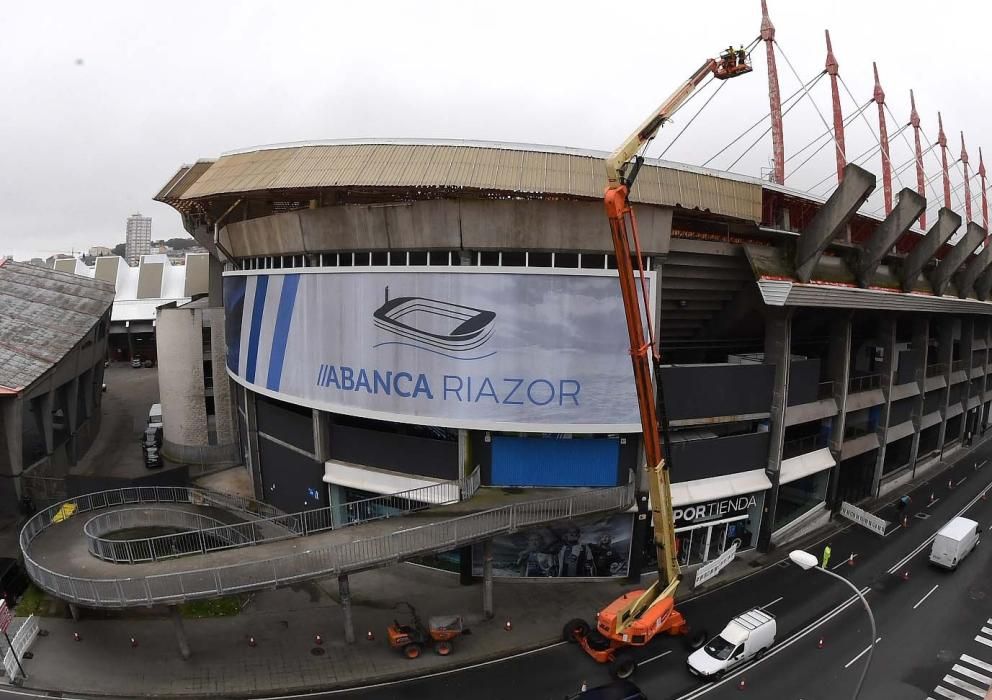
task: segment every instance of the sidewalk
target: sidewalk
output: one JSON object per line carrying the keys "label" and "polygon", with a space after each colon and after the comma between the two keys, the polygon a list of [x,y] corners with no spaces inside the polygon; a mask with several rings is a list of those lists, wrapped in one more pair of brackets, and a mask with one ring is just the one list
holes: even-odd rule
{"label": "sidewalk", "polygon": [[[337,579],[308,582],[300,586],[257,593],[239,616],[185,621],[193,658],[182,661],[170,619],[81,619],[42,618],[42,627],[51,633],[33,644],[34,658],[25,661],[26,688],[128,697],[159,696],[241,696],[339,688],[398,679],[464,666],[559,642],[563,623],[573,617],[592,619],[595,612],[623,592],[649,584],[652,578],[646,575],[641,586],[624,585],[623,580],[573,583],[555,581],[496,579],[494,595],[495,619],[482,619],[482,585],[461,586],[456,575],[408,563],[350,575],[356,644],[344,643],[342,611],[337,602]],[[435,614],[462,614],[473,633],[456,640],[454,654],[444,658],[429,652],[412,662],[387,646],[385,628],[394,617],[404,621],[408,611],[399,601],[411,602],[423,619]],[[810,547],[852,525],[844,519],[834,519],[828,525],[768,554],[747,551],[701,589],[691,589],[694,574],[687,574],[678,597],[682,600],[711,592],[786,559],[788,549]],[[887,511],[900,494],[939,476],[944,468],[962,459],[985,442],[977,440],[972,447],[959,450],[901,489],[866,505],[866,509]],[[323,645],[315,645],[315,634],[321,634]],[[249,646],[248,637],[253,636],[257,646]],[[365,639],[371,629],[375,641]],[[130,646],[132,635],[139,645]],[[513,629],[504,629],[508,619]]]}

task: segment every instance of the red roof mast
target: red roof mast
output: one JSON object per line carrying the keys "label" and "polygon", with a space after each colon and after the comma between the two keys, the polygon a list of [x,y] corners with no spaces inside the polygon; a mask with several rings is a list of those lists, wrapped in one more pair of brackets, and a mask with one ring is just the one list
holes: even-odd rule
{"label": "red roof mast", "polygon": [[881,151],[884,201],[886,215],[892,212],[892,193],[891,168],[887,130],[884,109],[884,102],[885,96],[880,84],[877,68],[877,64],[873,61],[873,67],[875,83],[873,99],[878,104],[879,118],[879,138]]}
{"label": "red roof mast", "polygon": [[972,206],[970,190],[969,161],[967,152],[965,146],[963,131],[961,133],[961,152],[960,159],[963,165],[964,171],[964,193],[965,203],[966,223],[972,222]]}
{"label": "red roof mast", "polygon": [[768,71],[769,97],[772,135],[774,168],[772,180],[778,184],[784,184],[784,172],[785,168],[783,128],[783,122],[779,84],[774,49],[775,28],[770,19],[768,13],[766,0],[761,0],[762,18],[760,33],[761,39],[765,42]]}
{"label": "red roof mast", "polygon": [[[910,89],[911,108],[910,123],[914,129],[915,143],[915,153],[917,180],[917,190],[919,195],[925,198],[925,174],[924,169],[921,143],[920,126],[921,121],[916,108],[914,94]],[[920,217],[920,226],[922,230],[926,230],[926,211],[924,210]]]}
{"label": "red roof mast", "polygon": [[941,148],[942,164],[944,199],[944,207],[950,209],[951,207],[951,192],[947,154],[947,141],[942,122],[942,117],[940,112],[938,112],[938,126],[939,126],[937,143]]}
{"label": "red roof mast", "polygon": [[837,174],[838,184],[843,180],[843,171],[846,164],[846,155],[844,125],[838,87],[838,72],[839,66],[833,53],[829,30],[825,30],[827,53],[825,65],[825,70],[830,77],[833,113],[834,133]]}

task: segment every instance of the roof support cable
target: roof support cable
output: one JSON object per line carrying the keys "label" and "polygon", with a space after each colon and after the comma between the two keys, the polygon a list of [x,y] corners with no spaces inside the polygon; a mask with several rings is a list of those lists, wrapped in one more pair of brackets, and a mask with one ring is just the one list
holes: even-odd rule
{"label": "roof support cable", "polygon": [[[811,154],[790,172],[791,175],[793,175],[801,168],[811,160],[828,145],[830,144],[830,140],[826,140]],[[828,179],[833,177],[835,175],[831,174]],[[832,136],[832,132],[828,132],[831,136]],[[823,136],[821,135],[817,140]]]}
{"label": "roof support cable", "polygon": [[[915,146],[911,144],[903,128],[900,130],[903,140],[909,149],[914,155],[910,162],[915,164],[916,159],[915,152]],[[888,105],[886,103],[885,107],[893,121],[897,121],[895,117]],[[931,185],[931,189],[935,200],[939,200],[939,195],[935,188]],[[926,150],[921,152],[921,157],[932,150],[934,146],[929,146]],[[924,196],[924,193],[918,193]]]}
{"label": "roof support cable", "polygon": [[[821,133],[806,145],[785,159],[786,164],[803,153],[826,136],[832,136],[832,129],[830,129]],[[845,118],[843,123],[846,128],[856,117],[858,113],[853,113]],[[873,102],[869,101],[865,105],[861,110],[865,109]],[[825,142],[829,144],[829,139]]]}
{"label": "roof support cable", "polygon": [[[935,148],[935,144],[931,143],[924,130],[921,127],[920,132],[924,140],[928,146],[928,151],[933,151]],[[933,156],[941,171],[941,178],[942,174],[943,165],[940,158],[934,151]],[[960,196],[957,197],[958,204],[963,212],[964,209],[963,202]],[[955,165],[960,161],[956,160],[950,165]]]}
{"label": "roof support cable", "polygon": [[[672,140],[659,155],[659,158],[663,158],[668,151],[672,148],[679,139],[716,96],[728,81],[724,79],[714,92],[704,103],[700,108],[678,132]],[[748,45],[747,54],[749,58],[752,53],[760,41],[760,35]],[[671,116],[677,114],[698,92],[696,92],[673,112]],[[702,87],[705,87],[716,78],[711,76]]]}
{"label": "roof support cable", "polygon": [[[770,125],[744,152],[727,167],[727,171],[731,169],[749,152],[759,143],[763,140],[766,135],[772,130]],[[787,109],[783,110],[783,118],[796,106],[802,101],[797,98]],[[814,79],[809,87],[813,87],[821,78],[827,74],[824,70]],[[803,90],[808,89],[804,85]]]}
{"label": "roof support cable", "polygon": [[[843,158],[843,152],[838,144],[830,126],[813,98],[808,91],[804,87],[804,93],[809,100],[824,126],[830,132],[837,151]],[[798,82],[802,82],[797,72],[781,46],[780,42],[776,41],[775,45],[779,52],[782,56],[792,73]],[[827,74],[825,69],[823,74]]]}
{"label": "roof support cable", "polygon": [[[878,144],[879,151],[881,148],[881,143],[878,135],[866,117],[862,113],[862,117],[869,131],[875,139]],[[838,76],[845,90],[852,102],[854,103],[855,99],[842,76]],[[906,186],[897,175],[897,180],[902,188]],[[908,125],[901,128],[898,132],[902,132]]]}
{"label": "roof support cable", "polygon": [[[770,117],[770,113],[767,113],[741,133],[728,144],[703,163],[701,167],[705,167],[710,163],[732,147],[749,133],[759,126]],[[802,92],[802,87],[783,101],[783,105],[788,104]],[[809,81],[808,86],[812,87],[826,72],[824,71],[819,74]],[[762,135],[762,139],[771,130],[770,126]]]}

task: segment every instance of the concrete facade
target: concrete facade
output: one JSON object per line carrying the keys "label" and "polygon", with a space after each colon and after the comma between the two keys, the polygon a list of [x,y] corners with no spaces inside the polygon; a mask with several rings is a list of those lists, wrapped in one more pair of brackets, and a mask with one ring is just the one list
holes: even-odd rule
{"label": "concrete facade", "polygon": [[226,349],[222,308],[208,308],[201,302],[194,302],[190,305],[159,309],[156,334],[159,362],[159,383],[164,425],[163,455],[169,460],[192,465],[219,466],[238,462],[237,431],[233,410],[230,382],[225,370]]}

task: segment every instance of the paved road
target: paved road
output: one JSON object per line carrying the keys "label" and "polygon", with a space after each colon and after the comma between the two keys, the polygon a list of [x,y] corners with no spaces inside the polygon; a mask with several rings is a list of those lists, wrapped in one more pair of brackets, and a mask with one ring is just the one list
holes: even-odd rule
{"label": "paved road", "polygon": [[[966,514],[989,526],[992,522],[992,500],[980,501],[980,494],[992,481],[992,461],[976,472],[973,465],[992,458],[992,445],[985,445],[940,477],[941,484],[927,485],[915,491],[908,515],[923,514],[927,519],[911,517],[908,529],[897,527],[885,539],[853,525],[831,539],[834,567],[860,587],[867,587],[882,638],[863,697],[882,700],[946,697],[932,692],[967,650],[984,646],[972,640],[992,615],[992,598],[987,573],[992,547],[984,546],[953,575],[929,568],[926,543],[941,525],[978,497]],[[853,690],[860,667],[857,661],[845,667],[868,644],[867,618],[857,603],[835,611],[852,597],[850,590],[827,577],[785,563],[680,606],[691,622],[715,634],[731,616],[754,606],[765,606],[778,617],[780,647],[760,663],[744,670],[745,690],[756,697],[786,697],[810,700],[845,697]],[[592,685],[608,681],[608,673],[574,646],[564,644],[538,652],[451,674],[358,691],[312,696],[373,699],[471,696],[475,698],[528,698],[557,699],[577,691],[583,680]],[[688,674],[683,663],[687,654],[680,640],[662,638],[640,652],[642,662],[635,679],[651,700],[716,700],[742,696],[738,686],[741,676],[730,676],[722,684],[702,684]],[[787,640],[826,616],[833,617],[794,641]],[[893,506],[882,514],[893,522],[899,519]],[[914,610],[914,606],[934,585],[940,586]],[[947,477],[962,483],[947,491]],[[854,566],[843,563],[850,553],[856,554]],[[987,655],[974,657],[992,663],[992,647]],[[931,489],[940,500],[928,505]],[[816,647],[821,635],[825,643],[823,650]]]}

